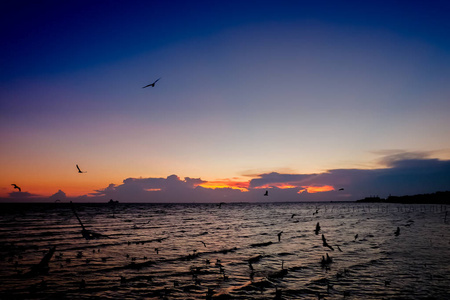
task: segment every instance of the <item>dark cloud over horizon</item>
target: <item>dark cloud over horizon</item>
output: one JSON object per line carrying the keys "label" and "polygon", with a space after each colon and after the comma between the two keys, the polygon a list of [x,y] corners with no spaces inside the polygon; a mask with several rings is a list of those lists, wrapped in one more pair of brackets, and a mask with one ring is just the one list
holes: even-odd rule
{"label": "dark cloud over horizon", "polygon": [[[229,188],[205,188],[199,185],[207,182],[199,178],[187,178],[181,179],[174,174],[165,178],[126,178],[121,185],[111,185],[104,189],[96,191],[92,196],[96,197],[117,199],[121,201],[142,202],[208,202],[233,201],[321,201],[356,200],[372,195],[383,197],[390,195],[408,195],[450,190],[450,160],[428,159],[410,155],[398,156],[385,159],[387,168],[369,169],[333,169],[322,173],[306,174],[284,174],[275,172],[260,174],[248,182],[248,191]],[[305,187],[322,187],[331,185],[335,190],[322,192],[308,193]],[[270,190],[269,197],[262,197],[264,188]],[[338,190],[344,188],[343,192]]]}
{"label": "dark cloud over horizon", "polygon": [[[200,203],[205,202],[256,202],[271,201],[275,202],[294,201],[322,201],[357,200],[369,196],[377,195],[381,197],[421,194],[450,190],[450,160],[442,160],[411,154],[393,154],[382,159],[386,167],[374,169],[333,169],[322,173],[304,174],[290,174],[273,172],[256,175],[253,179],[242,183],[240,188],[225,187],[217,188],[209,188],[206,181],[199,178],[186,177],[182,179],[176,175],[171,175],[165,178],[127,178],[120,184],[111,184],[90,194],[77,197],[69,197],[61,190],[51,196],[46,198],[26,192],[10,192],[10,198],[2,199],[34,201],[42,200],[51,201],[61,200],[66,201],[70,200],[84,202],[105,202],[113,199],[122,202],[149,202],[153,203],[176,202]],[[269,197],[263,197],[265,189],[269,189]],[[327,187],[323,191],[317,192],[321,187]],[[241,188],[248,185],[247,189]],[[345,190],[339,191],[340,187]]]}

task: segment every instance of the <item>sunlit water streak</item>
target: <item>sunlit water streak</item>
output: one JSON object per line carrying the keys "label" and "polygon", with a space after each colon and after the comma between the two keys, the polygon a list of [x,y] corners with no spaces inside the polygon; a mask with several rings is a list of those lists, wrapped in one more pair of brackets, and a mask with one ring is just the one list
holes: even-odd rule
{"label": "sunlit water streak", "polygon": [[[81,234],[81,228],[68,203],[28,204],[0,205],[0,299],[54,299],[206,299],[209,288],[213,299],[274,299],[277,289],[281,291],[282,299],[318,299],[318,294],[331,299],[367,299],[450,299],[450,219],[444,223],[445,213],[450,207],[439,205],[423,205],[336,203],[226,204],[220,208],[215,204],[118,204],[114,206],[105,204],[77,204],[76,209],[86,227],[108,237],[86,241]],[[23,277],[53,245],[57,250],[49,264],[49,273],[29,278]],[[327,252],[334,262],[326,266],[321,265],[321,259]],[[322,232],[335,251],[323,246]],[[322,231],[317,235],[313,232],[319,221]],[[259,255],[260,259],[249,265],[248,260]],[[86,281],[86,288],[80,288],[81,280]],[[399,226],[400,236],[393,235]],[[276,234],[282,231],[281,242]]]}

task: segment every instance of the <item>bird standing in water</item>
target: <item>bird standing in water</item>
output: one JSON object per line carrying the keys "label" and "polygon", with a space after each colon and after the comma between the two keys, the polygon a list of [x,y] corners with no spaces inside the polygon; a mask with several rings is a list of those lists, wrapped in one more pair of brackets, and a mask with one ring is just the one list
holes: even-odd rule
{"label": "bird standing in water", "polygon": [[277,234],[278,238],[279,243],[281,240],[281,236],[283,232],[282,230],[281,232],[280,232]]}

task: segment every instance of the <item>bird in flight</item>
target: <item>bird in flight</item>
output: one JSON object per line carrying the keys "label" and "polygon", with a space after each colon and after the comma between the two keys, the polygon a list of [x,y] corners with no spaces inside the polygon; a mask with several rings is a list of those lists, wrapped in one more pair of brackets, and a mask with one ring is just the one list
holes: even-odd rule
{"label": "bird in flight", "polygon": [[339,188],[339,191],[343,191],[345,189],[343,188]]}
{"label": "bird in flight", "polygon": [[151,87],[149,86],[154,87],[156,83],[157,82],[161,79],[161,78],[162,77],[159,78],[152,83],[145,86],[142,88]]}
{"label": "bird in flight", "polygon": [[14,189],[18,189],[19,191],[20,192],[21,192],[21,188],[15,184],[10,184],[12,185]]}
{"label": "bird in flight", "polygon": [[79,168],[78,163],[76,166],[78,170],[78,173],[86,173],[86,171],[83,171]]}

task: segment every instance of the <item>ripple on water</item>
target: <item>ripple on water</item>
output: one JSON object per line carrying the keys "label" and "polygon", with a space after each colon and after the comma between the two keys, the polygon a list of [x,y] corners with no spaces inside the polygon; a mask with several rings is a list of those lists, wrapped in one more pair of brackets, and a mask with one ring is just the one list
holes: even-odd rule
{"label": "ripple on water", "polygon": [[[448,208],[444,206],[423,205],[419,207],[411,205],[338,203],[228,204],[219,207],[210,204],[186,205],[120,204],[113,209],[106,205],[79,205],[76,209],[86,228],[104,234],[105,238],[89,240],[83,239],[80,227],[69,206],[58,203],[50,205],[21,205],[5,207],[0,215],[0,298],[50,298],[105,299],[160,298],[166,295],[171,299],[205,299],[209,289],[215,299],[272,299],[277,291],[287,299],[317,299],[319,293],[329,299],[342,299],[344,293],[354,299],[397,299],[450,298],[448,287],[450,282],[450,225],[443,222],[443,214]],[[56,253],[49,263],[49,273],[26,279],[22,275],[37,264],[52,246],[56,246]],[[314,235],[317,221],[334,251],[322,245],[321,234]],[[334,262],[325,266],[319,262],[327,253]],[[398,226],[401,235],[393,234]],[[282,231],[281,240],[276,235]],[[80,288],[83,279],[86,285]]]}

